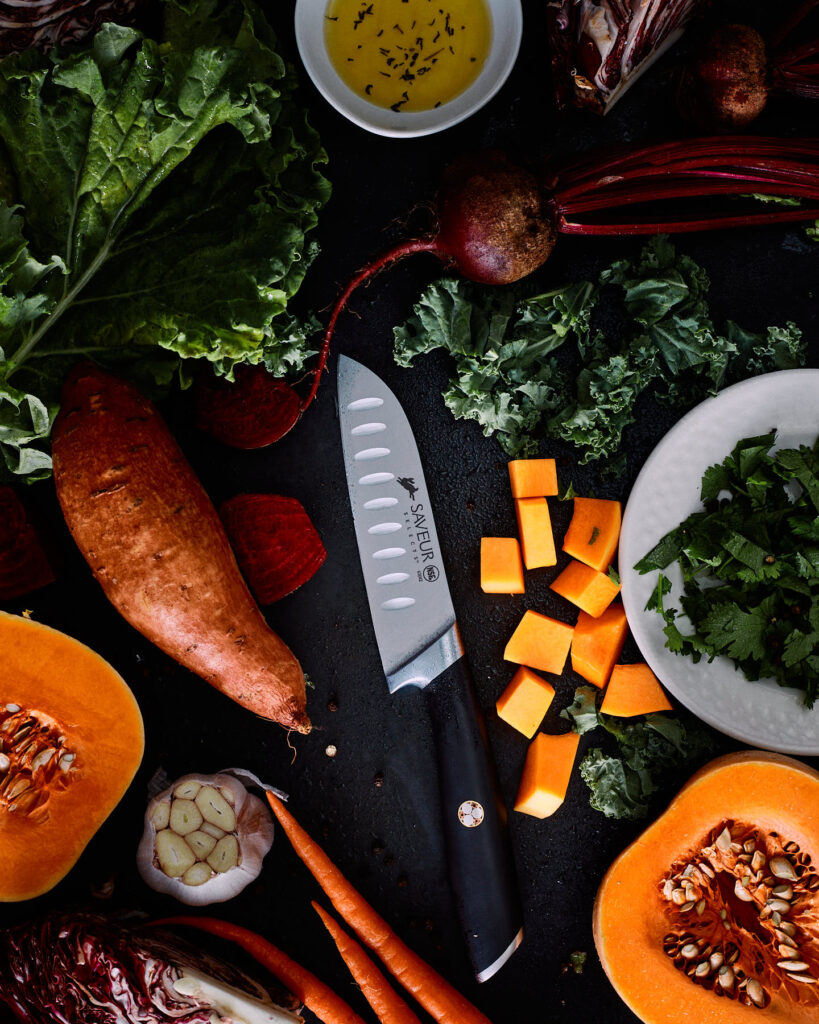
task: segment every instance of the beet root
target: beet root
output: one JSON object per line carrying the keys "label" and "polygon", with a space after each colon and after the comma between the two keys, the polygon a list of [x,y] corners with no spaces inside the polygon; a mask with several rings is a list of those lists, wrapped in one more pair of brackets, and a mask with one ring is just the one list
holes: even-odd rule
{"label": "beet root", "polygon": [[0,489],[0,600],[12,600],[44,586],[54,581],[55,574],[38,535],[28,516],[24,506],[14,489],[3,485]]}
{"label": "beet root", "polygon": [[238,449],[257,449],[271,444],[283,437],[297,422],[300,414],[300,398],[294,389],[281,378],[276,378],[261,365],[238,365],[235,370],[235,382],[216,376],[207,367],[196,379],[196,426],[221,442]]}
{"label": "beet root", "polygon": [[540,267],[551,254],[557,239],[554,211],[550,208],[535,177],[498,151],[464,156],[449,166],[444,175],[438,203],[439,217],[438,252],[448,258],[465,277],[481,284],[502,285],[518,281]]}
{"label": "beet root", "polygon": [[296,590],[310,579],[325,561],[326,551],[320,537],[302,504],[297,499],[271,494],[241,494],[223,503],[219,511],[239,565],[254,595],[261,604],[271,604]]}
{"label": "beet root", "polygon": [[770,90],[767,53],[764,39],[757,31],[746,25],[732,24],[720,27],[710,36],[682,73],[678,85],[678,107],[684,119],[699,129],[710,131],[729,131],[745,127],[754,121],[766,106]]}

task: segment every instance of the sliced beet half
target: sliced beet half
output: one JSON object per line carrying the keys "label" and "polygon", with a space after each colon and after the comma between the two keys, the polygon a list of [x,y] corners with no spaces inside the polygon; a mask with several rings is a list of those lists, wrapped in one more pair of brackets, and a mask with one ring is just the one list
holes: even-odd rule
{"label": "sliced beet half", "polygon": [[54,581],[55,575],[47,554],[19,496],[11,486],[0,486],[0,600],[6,601],[15,599]]}
{"label": "sliced beet half", "polygon": [[220,513],[240,567],[259,604],[270,604],[298,589],[314,575],[326,559],[326,550],[321,539],[303,505],[295,498],[270,494],[240,494],[221,504]]}
{"label": "sliced beet half", "polygon": [[235,368],[235,382],[215,376],[208,366],[197,378],[195,388],[197,427],[223,443],[239,449],[257,449],[272,444],[286,434],[297,422],[300,412],[300,400],[298,394],[285,380],[275,377],[260,365],[240,365]]}

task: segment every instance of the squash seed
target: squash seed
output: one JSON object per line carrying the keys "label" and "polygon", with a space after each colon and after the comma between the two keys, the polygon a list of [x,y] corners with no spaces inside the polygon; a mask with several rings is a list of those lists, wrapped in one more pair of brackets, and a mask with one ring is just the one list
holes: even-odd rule
{"label": "squash seed", "polygon": [[796,973],[806,971],[809,969],[809,965],[804,961],[789,959],[784,959],[777,962],[777,966],[781,967],[790,973]]}
{"label": "squash seed", "polygon": [[753,902],[753,895],[748,890],[747,885],[744,881],[739,879],[735,882],[734,891],[736,896],[741,900],[747,902]]}
{"label": "squash seed", "polygon": [[749,979],[746,989],[748,995],[754,1004],[758,1007],[763,1008],[766,1003],[766,995],[763,986],[755,979]]}
{"label": "squash seed", "polygon": [[699,947],[693,943],[688,943],[681,948],[680,953],[681,956],[686,959],[692,959],[697,957],[700,952]]}
{"label": "squash seed", "polygon": [[790,860],[784,857],[773,857],[769,862],[769,866],[772,874],[777,878],[795,881],[798,877]]}

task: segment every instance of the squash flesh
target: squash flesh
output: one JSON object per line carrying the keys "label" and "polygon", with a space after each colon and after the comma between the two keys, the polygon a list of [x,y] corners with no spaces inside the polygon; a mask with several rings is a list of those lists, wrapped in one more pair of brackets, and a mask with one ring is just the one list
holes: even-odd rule
{"label": "squash flesh", "polygon": [[0,902],[29,899],[48,891],[69,872],[94,834],[125,793],[141,761],[144,745],[142,717],[133,694],[115,670],[85,645],[45,625],[0,612],[0,705],[22,709],[5,720],[11,723],[26,712],[50,728],[49,736],[65,736],[66,768],[53,764],[31,771],[25,767],[27,755],[10,751],[7,733],[3,745],[17,776],[34,780],[41,799],[27,814],[24,804],[9,798],[10,785],[0,799]]}
{"label": "squash flesh", "polygon": [[[648,1024],[731,1024],[754,1019],[755,1008],[742,1006],[729,997],[718,997],[690,980],[663,951],[664,939],[673,925],[658,889],[676,858],[685,858],[701,847],[704,839],[722,819],[752,823],[763,834],[777,833],[798,845],[816,861],[819,851],[819,773],[789,758],[760,751],[748,751],[717,759],[694,776],[668,808],[611,866],[598,891],[594,914],[594,935],[600,959],[612,983],[635,1014]],[[801,985],[796,999],[770,988],[771,1003],[759,1012],[762,1020],[796,1024],[819,1021],[819,986]],[[814,953],[807,953],[812,965],[815,961]],[[816,928],[816,909],[812,920]]]}

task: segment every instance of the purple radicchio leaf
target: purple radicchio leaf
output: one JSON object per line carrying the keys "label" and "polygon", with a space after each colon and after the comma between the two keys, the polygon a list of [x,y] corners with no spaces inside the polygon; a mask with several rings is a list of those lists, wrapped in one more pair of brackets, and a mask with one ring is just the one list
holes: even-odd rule
{"label": "purple radicchio leaf", "polygon": [[[129,929],[99,915],[83,913],[60,913],[34,923],[0,932],[0,998],[20,1021],[29,1024],[210,1024],[228,1021],[232,1024],[253,1024],[260,1020],[296,1024],[302,1020],[292,1012],[298,1004],[293,995],[277,987],[263,986],[238,969],[161,932],[143,927]],[[235,1011],[245,1003],[250,1011],[247,1016]],[[224,992],[234,1008],[219,1003]],[[212,990],[221,994],[214,1000]]]}
{"label": "purple radicchio leaf", "polygon": [[692,15],[704,5],[705,0],[645,0],[637,4],[632,0],[554,0],[547,8],[552,70],[558,107],[562,109],[570,103],[580,107],[588,107],[598,113],[605,113],[625,92],[663,53],[679,39]]}
{"label": "purple radicchio leaf", "polygon": [[92,34],[104,21],[116,21],[122,24],[131,24],[146,0],[27,0],[23,3],[18,0],[0,1],[0,57],[32,47],[46,50],[57,44],[77,42]]}

